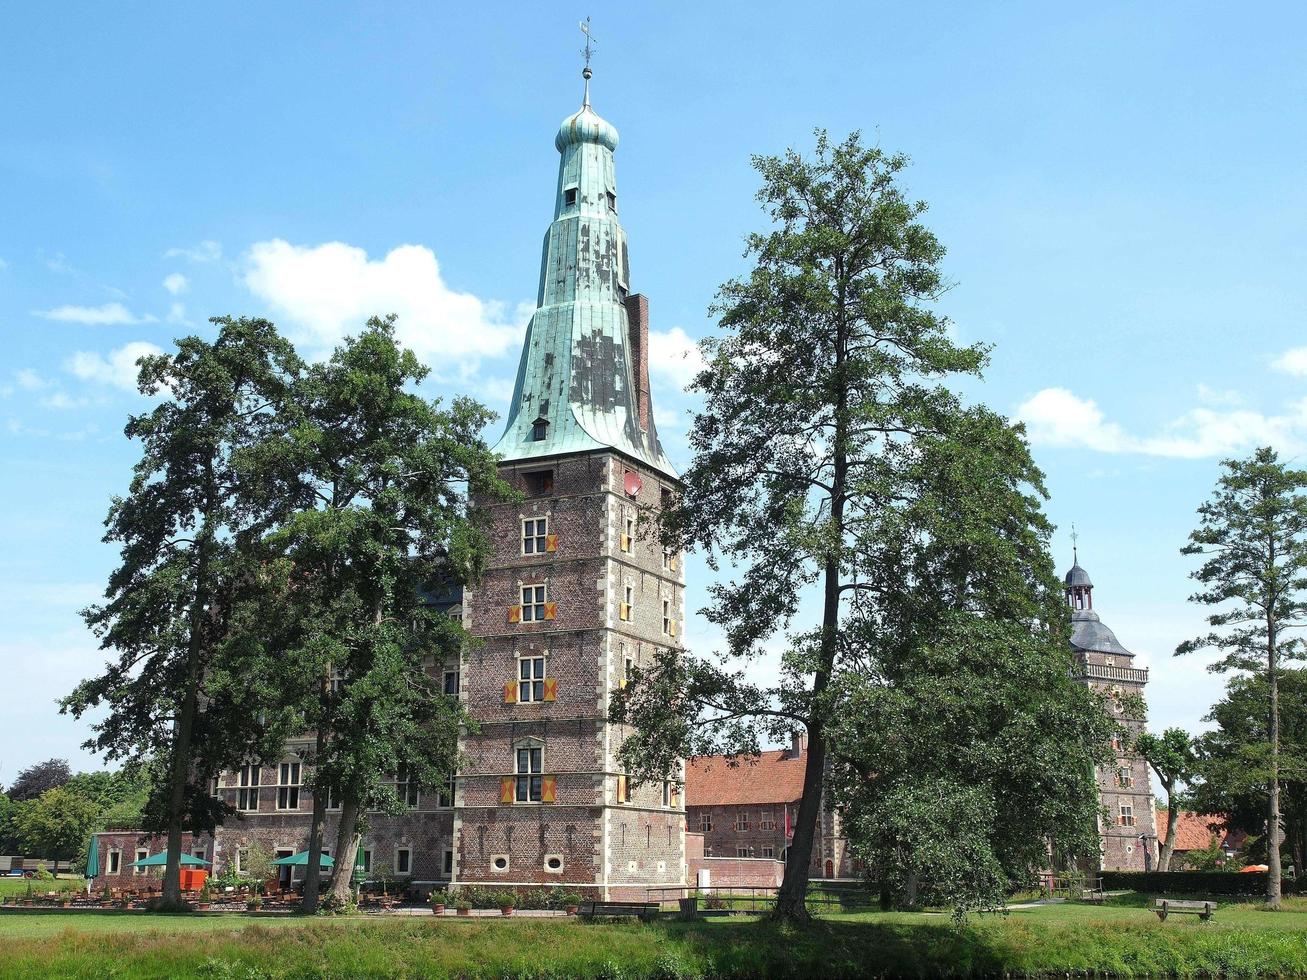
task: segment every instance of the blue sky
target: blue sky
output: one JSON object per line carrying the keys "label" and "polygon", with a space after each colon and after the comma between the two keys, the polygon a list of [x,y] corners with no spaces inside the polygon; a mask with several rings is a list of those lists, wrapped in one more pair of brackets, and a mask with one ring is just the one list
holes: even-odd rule
{"label": "blue sky", "polygon": [[[955,285],[941,304],[963,339],[995,343],[992,367],[974,395],[1029,424],[1037,458],[1048,474],[1059,564],[1068,566],[1073,521],[1104,619],[1152,668],[1153,723],[1194,727],[1221,687],[1197,658],[1171,659],[1170,650],[1200,627],[1179,549],[1224,457],[1268,441],[1300,459],[1307,447],[1307,337],[1304,310],[1304,13],[1300,5],[1140,4],[626,4],[572,11],[555,4],[155,4],[9,7],[0,17],[0,323],[6,354],[0,373],[0,673],[5,678],[0,783],[31,762],[56,754],[83,765],[84,727],[54,713],[53,700],[94,669],[99,657],[75,610],[97,596],[115,556],[98,538],[109,496],[124,489],[135,452],[120,435],[126,414],[146,405],[129,384],[133,358],[226,313],[270,315],[313,354],[375,312],[400,311],[409,340],[436,370],[433,392],[469,392],[504,410],[537,277],[540,239],[552,214],[556,124],[580,104],[578,17],[593,14],[597,45],[593,103],[623,134],[617,160],[635,289],[652,297],[655,403],[668,452],[684,464],[686,345],[712,328],[706,310],[719,282],[743,270],[742,236],[760,225],[748,155],[810,145],[815,125],[841,135],[853,128],[914,160],[906,179],[949,251],[944,268]],[[692,561],[690,605],[702,599],[707,570]],[[711,645],[703,624],[689,624],[691,644]]]}

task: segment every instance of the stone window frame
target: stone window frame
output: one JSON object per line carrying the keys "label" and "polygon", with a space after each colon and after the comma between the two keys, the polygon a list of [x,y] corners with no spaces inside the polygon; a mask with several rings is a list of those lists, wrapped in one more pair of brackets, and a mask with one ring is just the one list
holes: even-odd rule
{"label": "stone window frame", "polygon": [[[138,846],[135,850],[135,861],[140,861],[149,857],[149,852],[148,848],[142,848]],[[132,867],[133,876],[141,876],[148,873],[148,869],[141,867]]]}
{"label": "stone window frame", "polygon": [[748,832],[750,828],[749,816],[747,810],[738,810],[734,816],[733,825],[735,832]]}
{"label": "stone window frame", "polygon": [[1134,783],[1133,769],[1128,762],[1118,762],[1116,770],[1116,776],[1115,781],[1117,787],[1125,789],[1132,788]]}
{"label": "stone window frame", "polygon": [[633,620],[635,601],[635,585],[625,576],[621,579],[622,593],[622,599],[619,604],[619,619],[624,622],[629,622]]}
{"label": "stone window frame", "polygon": [[740,859],[753,858],[752,847],[750,846],[745,846],[741,845],[736,848],[737,853],[736,857]]}
{"label": "stone window frame", "polygon": [[[413,876],[413,871],[415,854],[412,845],[408,843],[397,843],[393,846],[392,861],[392,868],[395,876]],[[405,868],[401,871],[400,864],[400,853],[406,854]]]}
{"label": "stone window frame", "polygon": [[262,782],[262,766],[258,763],[248,763],[236,771],[237,802],[236,807],[239,812],[255,812],[259,811],[260,795],[259,789]]}
{"label": "stone window frame", "polygon": [[618,544],[620,552],[624,554],[632,554],[634,550],[634,545],[636,534],[637,514],[628,504],[621,504],[621,527]]}
{"label": "stone window frame", "polygon": [[[549,601],[548,597],[549,585],[548,580],[537,582],[519,582],[519,592],[521,615],[521,622],[526,623],[544,622],[546,618],[545,613]],[[529,616],[528,610],[532,611]]]}
{"label": "stone window frame", "polygon": [[301,757],[293,755],[282,758],[277,767],[277,787],[276,810],[284,812],[294,812],[300,809],[300,791],[303,785],[303,761]]}
{"label": "stone window frame", "polygon": [[245,867],[248,862],[249,845],[238,845],[234,850],[232,860],[236,874],[241,875],[245,874]]}
{"label": "stone window frame", "polygon": [[533,557],[547,553],[547,544],[549,533],[550,515],[546,514],[542,516],[534,515],[521,515],[521,535],[520,539],[521,555]]}
{"label": "stone window frame", "polygon": [[422,795],[411,776],[406,765],[401,765],[394,774],[391,783],[397,799],[401,805],[413,810],[420,808]]}
{"label": "stone window frame", "polygon": [[760,857],[767,859],[775,859],[775,849],[773,845],[762,845],[760,848]]}
{"label": "stone window frame", "polygon": [[[461,665],[457,665],[451,669],[447,666],[443,669],[442,676],[442,692],[447,696],[461,699]],[[453,679],[453,691],[449,690],[451,686],[450,681],[451,676]]]}
{"label": "stone window frame", "polygon": [[452,878],[454,863],[454,852],[452,848],[445,848],[443,852],[442,865],[442,874]]}
{"label": "stone window frame", "polygon": [[[543,782],[546,769],[544,761],[545,740],[537,736],[523,736],[512,743],[512,765],[514,805],[543,805]],[[529,754],[527,758],[527,770],[520,770],[521,760],[520,752],[538,752],[538,768],[531,770],[532,761]],[[519,794],[524,784],[525,779],[526,798],[519,798]],[[532,789],[536,791],[536,798],[532,798]],[[536,786],[532,785],[531,779],[537,780]]]}
{"label": "stone window frame", "polygon": [[[544,703],[545,682],[549,677],[549,667],[550,653],[548,649],[539,650],[532,647],[525,650],[519,650],[515,655],[515,682],[517,686],[517,704],[537,704]],[[523,677],[524,664],[528,662],[532,664],[530,671],[533,676]],[[535,663],[539,662],[539,675],[535,676]]]}
{"label": "stone window frame", "polygon": [[453,773],[447,776],[444,788],[436,790],[436,804],[434,808],[444,810],[454,808],[457,798],[457,774]]}
{"label": "stone window frame", "polygon": [[670,808],[672,797],[672,785],[671,781],[664,780],[662,783],[662,800],[661,804],[663,808]]}
{"label": "stone window frame", "polygon": [[776,830],[776,821],[774,811],[764,811],[759,814],[758,829],[761,831],[772,831]]}
{"label": "stone window frame", "polygon": [[[564,856],[560,853],[548,853],[543,856],[542,869],[547,874],[562,874],[565,869],[565,863]],[[557,861],[557,867],[550,867],[550,861]]]}
{"label": "stone window frame", "polygon": [[499,874],[503,874],[511,871],[511,859],[509,854],[504,853],[490,855],[490,868],[492,873]]}
{"label": "stone window frame", "polygon": [[1118,802],[1118,825],[1124,827],[1135,827],[1135,820],[1132,803],[1126,803]]}
{"label": "stone window frame", "polygon": [[106,875],[115,876],[122,874],[122,853],[121,849],[115,847],[108,850],[106,854]]}
{"label": "stone window frame", "polygon": [[699,833],[710,833],[713,829],[713,821],[711,812],[705,810],[699,814]]}

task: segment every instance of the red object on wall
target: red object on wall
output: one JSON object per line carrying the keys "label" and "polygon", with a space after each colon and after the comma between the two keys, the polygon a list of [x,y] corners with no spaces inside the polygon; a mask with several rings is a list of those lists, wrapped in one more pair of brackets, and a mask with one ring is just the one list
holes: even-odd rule
{"label": "red object on wall", "polygon": [[179,868],[181,891],[198,891],[203,888],[208,876],[208,870],[200,868]]}
{"label": "red object on wall", "polygon": [[642,487],[642,479],[637,473],[630,471],[625,472],[624,484],[625,492],[632,497],[637,497]]}

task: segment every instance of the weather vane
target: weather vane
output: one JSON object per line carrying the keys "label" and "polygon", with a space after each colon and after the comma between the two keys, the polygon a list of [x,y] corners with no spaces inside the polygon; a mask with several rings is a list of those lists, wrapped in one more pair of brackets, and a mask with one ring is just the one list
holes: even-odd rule
{"label": "weather vane", "polygon": [[585,48],[581,50],[585,60],[585,68],[588,72],[590,62],[592,55],[592,44],[598,42],[593,37],[590,30],[590,18],[588,15],[585,20],[580,23],[580,30],[586,37],[586,43]]}
{"label": "weather vane", "polygon": [[1078,562],[1078,532],[1074,523],[1073,523],[1070,535],[1073,545],[1073,564]]}

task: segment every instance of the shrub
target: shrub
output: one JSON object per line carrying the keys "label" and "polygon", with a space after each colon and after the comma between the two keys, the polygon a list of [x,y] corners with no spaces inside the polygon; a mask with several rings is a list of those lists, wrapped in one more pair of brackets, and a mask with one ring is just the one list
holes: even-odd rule
{"label": "shrub", "polygon": [[[1159,895],[1205,895],[1229,897],[1255,897],[1266,894],[1267,876],[1264,872],[1239,873],[1202,871],[1134,872],[1105,871],[1102,875],[1103,887],[1108,890],[1125,889]],[[1296,891],[1294,881],[1286,879],[1283,883],[1284,892],[1289,895]]]}

